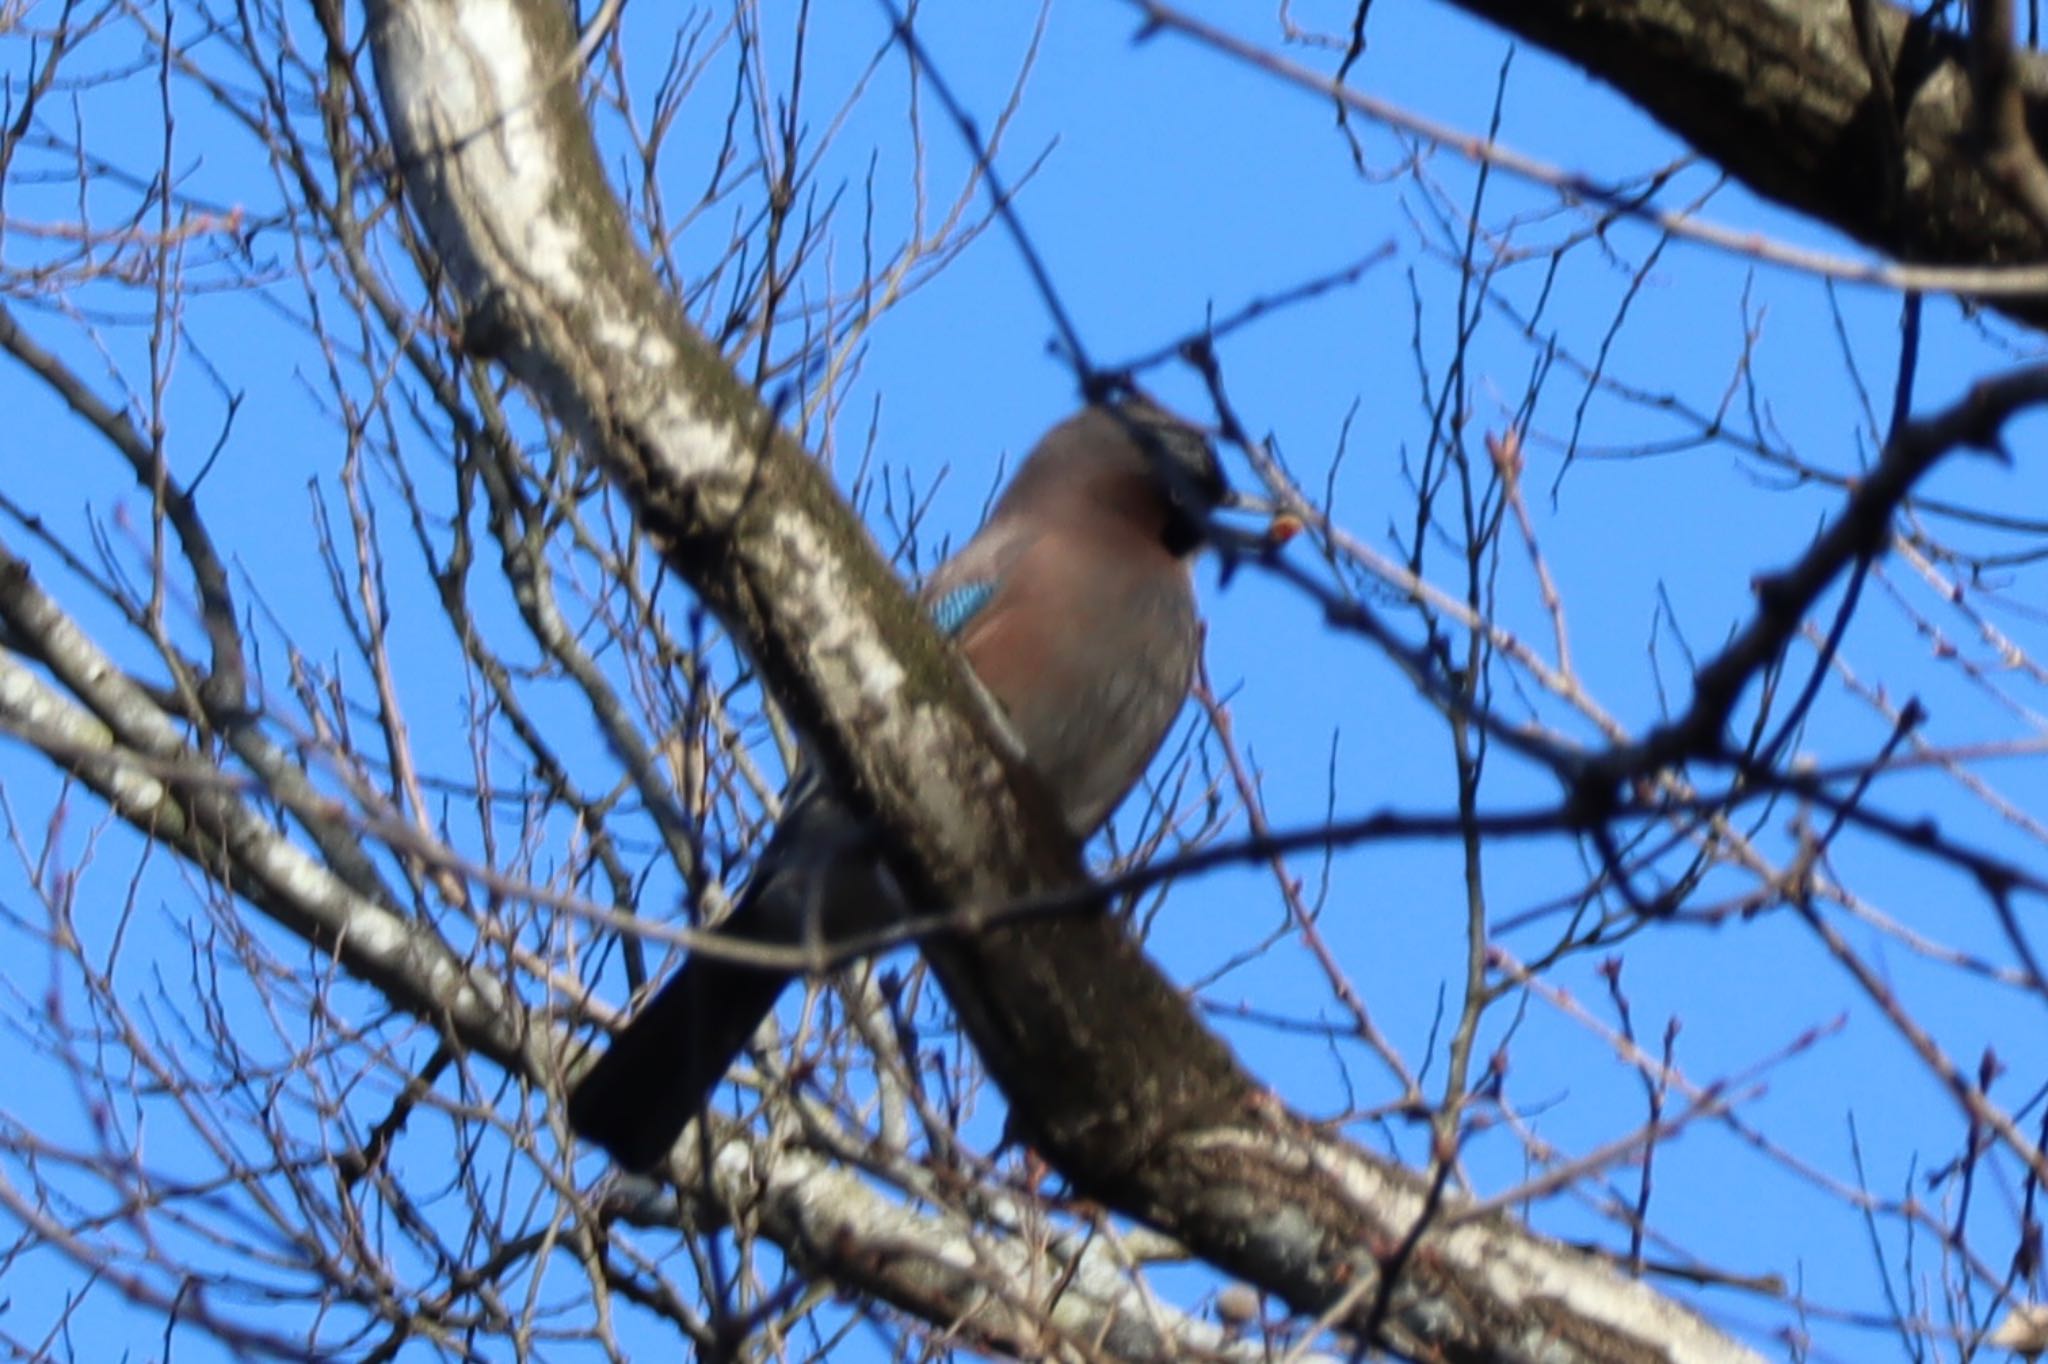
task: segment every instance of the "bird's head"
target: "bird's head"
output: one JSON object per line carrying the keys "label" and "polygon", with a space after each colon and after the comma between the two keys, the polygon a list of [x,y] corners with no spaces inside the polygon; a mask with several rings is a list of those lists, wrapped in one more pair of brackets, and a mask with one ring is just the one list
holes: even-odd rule
{"label": "bird's head", "polygon": [[1169,551],[1182,558],[1197,552],[1209,540],[1211,516],[1219,509],[1232,503],[1233,495],[1213,445],[1207,435],[1188,422],[1144,397],[1129,397],[1102,409],[1143,459],[1147,473],[1162,496],[1167,514],[1161,537]]}
{"label": "bird's head", "polygon": [[1023,464],[997,507],[997,514],[1052,502],[1085,506],[1132,523],[1176,557],[1190,557],[1208,541],[1211,515],[1233,499],[1213,444],[1200,429],[1142,395],[1090,405],[1049,432]]}

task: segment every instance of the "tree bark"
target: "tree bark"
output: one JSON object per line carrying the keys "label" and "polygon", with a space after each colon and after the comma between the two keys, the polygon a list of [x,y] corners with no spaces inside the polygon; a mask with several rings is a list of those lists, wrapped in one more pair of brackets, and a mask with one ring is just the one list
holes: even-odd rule
{"label": "tree bark", "polygon": [[[2048,258],[2048,237],[2001,185],[1985,163],[1965,42],[1885,0],[1453,0],[1459,7],[1572,62],[1611,87],[1753,190],[1904,262],[1986,266],[2038,263]],[[2013,75],[2038,142],[2048,90],[2048,65],[2037,52],[2018,53]],[[1991,305],[2034,326],[2048,325],[2048,303],[2026,298],[1996,298]],[[1858,9],[1866,16],[1870,54],[1858,33]]]}

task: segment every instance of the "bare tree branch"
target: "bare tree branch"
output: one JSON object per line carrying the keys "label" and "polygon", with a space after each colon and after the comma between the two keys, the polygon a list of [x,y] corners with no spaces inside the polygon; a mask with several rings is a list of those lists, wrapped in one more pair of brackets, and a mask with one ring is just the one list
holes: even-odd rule
{"label": "bare tree branch", "polygon": [[[504,359],[633,498],[657,543],[747,647],[836,779],[878,815],[900,873],[934,903],[985,903],[1038,893],[1077,874],[1044,803],[992,739],[994,733],[831,490],[681,319],[631,246],[596,161],[567,58],[573,39],[557,9],[502,0],[396,0],[371,7],[379,84],[414,202],[452,271],[470,344]],[[1333,1322],[1385,1328],[1403,1352],[1475,1358],[1745,1358],[1749,1355],[1657,1295],[1496,1218],[1436,1234],[1427,1227],[1435,1203],[1412,1175],[1333,1141],[1262,1095],[1108,917],[1080,917],[925,945],[956,1008],[1032,1139],[1079,1188],[1167,1231],[1216,1263]],[[1380,1286],[1383,1257],[1398,1255],[1404,1270],[1389,1291]]]}

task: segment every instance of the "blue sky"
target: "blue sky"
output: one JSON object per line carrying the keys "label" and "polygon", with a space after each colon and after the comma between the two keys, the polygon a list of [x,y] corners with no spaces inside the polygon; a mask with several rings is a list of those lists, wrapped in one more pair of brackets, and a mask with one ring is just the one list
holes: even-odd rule
{"label": "blue sky", "polygon": [[[1413,517],[1409,479],[1428,443],[1429,401],[1452,356],[1460,282],[1435,215],[1467,211],[1477,172],[1466,160],[1357,123],[1364,174],[1326,104],[1167,34],[1134,43],[1134,13],[1118,5],[1055,4],[1000,156],[1027,228],[1092,357],[1104,363],[1147,352],[1241,306],[1383,252],[1358,281],[1226,337],[1219,355],[1237,409],[1358,538],[1386,551]],[[1567,604],[1579,676],[1602,705],[1638,734],[1687,694],[1683,644],[1703,657],[1748,617],[1753,576],[1792,561],[1840,501],[1830,488],[1793,485],[1726,443],[1641,460],[1612,455],[1684,430],[1668,411],[1595,393],[1559,362],[1535,408],[1525,488],[1547,563]],[[1601,961],[1614,958],[1648,1046],[1677,1021],[1677,1064],[1700,1084],[1746,1074],[1737,1116],[1798,1160],[1852,1185],[1851,1120],[1874,1191],[1951,1201],[1923,1178],[1963,1148],[1965,1119],[1794,915],[1780,908],[1711,928],[1667,923],[1559,965],[1546,981],[1609,1024]],[[1813,466],[1851,473],[1875,447],[1846,359],[1854,359],[1881,421],[1898,358],[1898,298],[1821,282],[1697,245],[1671,243],[1647,272],[1609,351],[1613,379],[1702,412],[1721,406],[1748,343],[1752,386],[1734,388],[1731,426],[1757,422]],[[874,416],[876,458],[934,494],[920,551],[969,534],[995,478],[1076,401],[1072,372],[1047,353],[1054,330],[1010,240],[992,230],[871,333],[833,438],[842,477],[859,464]],[[1384,809],[1442,813],[1455,803],[1446,725],[1384,656],[1327,628],[1316,606],[1254,571],[1222,585],[1207,571],[1210,670],[1279,829]],[[168,393],[175,465],[188,475],[211,455],[225,407],[199,352],[243,398],[207,481],[216,530],[252,588],[316,658],[341,647],[310,529],[309,486],[334,494],[342,453],[316,352],[257,299],[225,293],[194,300],[189,358]],[[1703,1122],[1659,1149],[1650,1218],[1665,1255],[1793,1282],[1815,1312],[1724,1291],[1698,1296],[1703,1310],[1765,1348],[1794,1325],[1814,1333],[1819,1358],[1885,1358],[1902,1352],[1888,1330],[1828,1319],[1888,1310],[1860,1214],[1726,1126]],[[1675,161],[1684,148],[1579,73],[1435,5],[1377,5],[1355,83],[1428,116],[1480,134],[1500,96],[1503,141],[1598,179],[1634,175]],[[1464,951],[1461,852],[1451,843],[1374,843],[1294,865],[1313,887],[1328,879],[1319,926],[1383,1029],[1434,1094],[1443,1082],[1439,1008],[1455,1011]],[[2009,708],[1935,650],[1913,614],[1978,659],[1988,650],[1907,565],[1889,560],[1845,638],[1843,661],[1894,699],[1922,698],[1936,743],[2040,740],[2040,679],[1989,669]],[[1570,1159],[1642,1122],[1642,1083],[1599,1033],[1547,1001],[1490,1011],[1478,1056],[1507,1041],[1509,1101],[1535,1136]],[[1623,222],[1563,258],[1535,336],[1489,310],[1468,349],[1470,439],[1507,427],[1547,346],[1590,360],[1657,238]],[[1966,1071],[1991,1046],[2010,1070],[1992,1094],[2015,1106],[2044,1081],[2038,1002],[1843,920],[1840,928]],[[107,831],[81,897],[82,932],[135,937],[123,967],[135,990],[174,1012],[189,985],[190,876]],[[5,368],[7,493],[66,532],[141,510],[120,468],[16,369]],[[838,279],[859,271],[870,172],[874,240],[893,243],[909,221],[904,59],[893,53],[837,133],[816,184],[848,193],[832,231]],[[1918,933],[2009,966],[2012,949],[1969,880],[1867,837],[1836,847],[1829,871]],[[1284,912],[1269,877],[1239,870],[1176,883],[1157,917],[1150,946],[1177,981],[1202,980],[1279,927]],[[1256,1073],[1311,1115],[1387,1101],[1397,1089],[1364,1048],[1224,1021]],[[1032,9],[928,5],[923,41],[978,119],[995,118],[1039,18]],[[425,583],[393,597],[424,762],[461,774],[463,693]],[[279,192],[253,143],[187,83],[172,84],[187,191],[263,212]],[[2029,335],[1932,298],[1914,407],[1953,402],[1973,379],[2038,351]],[[1292,936],[1205,987],[1202,1003],[1328,1021],[1340,1010]],[[2000,854],[2040,866],[2040,842],[1939,775],[1886,780],[1876,802]],[[821,135],[888,30],[878,10],[819,5],[805,85],[810,128]],[[2048,504],[2034,418],[2011,428],[2014,463],[1957,456],[1929,480],[1930,495],[2019,514]],[[1582,848],[1546,838],[1485,848],[1487,902],[1502,923],[1582,882]],[[150,167],[164,136],[154,83],[139,77],[80,96],[90,144],[122,165]],[[1479,220],[1519,250],[1546,247],[1585,227],[1549,190],[1493,177]],[[52,975],[14,917],[36,918],[20,857],[0,859],[7,1018],[32,1016]],[[162,1323],[97,1291],[72,1330],[77,1358],[165,1358]],[[1886,737],[1872,711],[1830,680],[1801,745],[1824,765],[1869,757]],[[0,1329],[32,1339],[79,1276],[41,1254],[8,1271]],[[1969,1223],[1972,1249],[2000,1268],[2015,1249],[2018,1166],[1987,1162]],[[143,360],[139,327],[102,326],[103,363],[69,320],[17,303],[22,320],[95,379]],[[0,763],[11,837],[32,848],[61,799],[43,763],[17,746]],[[1550,629],[1523,554],[1512,543],[1500,558],[1496,620],[1546,652]],[[1725,187],[1704,210],[1717,221],[1853,254],[1831,235]],[[29,1081],[0,1106],[28,1128],[77,1137],[87,1117],[63,1084]],[[950,202],[970,158],[930,98],[920,106],[932,200]],[[1533,1173],[1524,1141],[1493,1129],[1467,1150],[1475,1186],[1492,1194]],[[1481,808],[1510,810],[1556,798],[1550,776],[1497,749]],[[1539,1229],[1615,1246],[1614,1225],[1571,1195],[1529,1209]],[[2048,775],[2037,755],[1980,767],[2020,810],[2048,809]],[[2023,644],[2039,644],[2042,623],[1995,601],[2044,601],[2023,565],[1985,608]],[[676,245],[684,269],[722,245],[738,208],[706,214]],[[7,213],[55,220],[70,200],[16,173]],[[1503,297],[1526,311],[1544,287],[1537,251],[1499,277]],[[1497,938],[1516,957],[1540,957],[1562,925],[1555,913]],[[1189,412],[1205,411],[1195,376],[1169,364],[1145,378]],[[74,792],[63,805],[67,848],[99,836],[100,813]],[[629,6],[628,39],[662,51],[670,16]],[[766,15],[765,69],[784,78],[790,16]],[[39,574],[96,629],[112,625],[44,559]],[[1425,1134],[1399,1125],[1359,1134],[1420,1161]],[[1271,43],[1274,19],[1214,6],[1218,21]],[[1295,6],[1304,28],[1342,31],[1345,6]],[[1680,204],[1712,187],[1713,169],[1691,167],[1665,199]],[[1459,592],[1458,561],[1435,546],[1424,574]],[[686,119],[672,159],[682,197],[697,135]],[[1764,819],[1758,841],[1782,857],[1791,809]],[[685,110],[715,121],[728,92],[710,81]],[[1384,587],[1370,600],[1414,640],[1416,623]],[[1907,1250],[1897,1220],[1878,1222],[1894,1276]],[[100,290],[81,302],[136,311],[147,295]],[[1584,740],[1591,731],[1545,700],[1534,714]],[[1512,719],[1531,714],[1503,673],[1495,704]],[[16,268],[47,249],[15,232],[6,243]],[[221,1357],[189,1333],[173,1342],[180,1360]],[[1717,872],[1702,901],[1749,887]],[[1330,69],[1334,53],[1297,47],[1294,56]],[[179,1133],[150,1156],[182,1163]],[[289,261],[282,233],[252,247]],[[1921,1232],[1916,1274],[1937,1259]]]}

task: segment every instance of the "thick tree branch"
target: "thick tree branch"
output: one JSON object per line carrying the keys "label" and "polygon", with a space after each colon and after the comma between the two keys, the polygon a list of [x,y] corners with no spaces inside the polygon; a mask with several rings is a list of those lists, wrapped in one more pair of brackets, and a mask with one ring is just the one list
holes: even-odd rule
{"label": "thick tree branch", "polygon": [[[1882,108],[1855,24],[1857,6],[1842,0],[1452,0],[1455,4],[1586,69],[1756,191],[1904,261],[1953,265],[2009,265],[2048,260],[2048,231],[2021,207],[1984,156],[1966,45],[1895,4],[1870,3],[1871,47],[1887,57],[1895,109]],[[2039,129],[2048,92],[2048,62],[2032,52],[2015,52],[1999,86],[2015,108],[2000,130]],[[2030,298],[2001,298],[1994,306],[2036,326],[2048,324],[2048,304]]]}
{"label": "thick tree branch", "polygon": [[[963,676],[825,480],[662,291],[631,242],[583,118],[566,12],[548,0],[372,0],[370,33],[380,91],[412,200],[450,271],[471,347],[500,357],[628,494],[665,555],[751,652],[768,683],[848,798],[873,814],[903,880],[930,904],[1000,904],[1076,882],[1077,852]],[[925,951],[1027,1134],[1080,1189],[1165,1230],[1215,1264],[1341,1326],[1378,1325],[1393,1348],[1420,1358],[1632,1361],[1754,1358],[1684,1310],[1595,1262],[1492,1217],[1414,1235],[1430,1204],[1416,1176],[1331,1139],[1258,1090],[1176,992],[1107,916],[1081,915],[929,942]],[[1384,1258],[1413,1245],[1391,1294],[1379,1284]]]}

